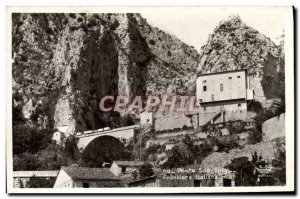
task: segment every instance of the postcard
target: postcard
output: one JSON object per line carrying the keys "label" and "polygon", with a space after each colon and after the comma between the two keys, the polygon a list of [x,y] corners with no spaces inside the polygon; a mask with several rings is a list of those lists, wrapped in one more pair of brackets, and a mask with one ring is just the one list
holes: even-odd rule
{"label": "postcard", "polygon": [[294,60],[294,30],[293,7],[258,6],[252,7],[165,6],[131,7],[34,7],[7,7],[7,124],[6,128],[7,174],[7,191],[12,194],[33,193],[99,193],[124,193],[238,193],[247,192],[295,192],[295,181]]}

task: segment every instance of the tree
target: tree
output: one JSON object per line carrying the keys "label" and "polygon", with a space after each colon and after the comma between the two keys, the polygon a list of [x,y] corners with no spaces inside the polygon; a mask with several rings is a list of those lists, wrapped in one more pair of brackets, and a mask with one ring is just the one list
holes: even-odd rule
{"label": "tree", "polygon": [[59,170],[61,166],[64,166],[72,164],[74,162],[69,162],[69,158],[64,156],[64,155],[62,152],[62,147],[58,145],[54,144],[50,144],[46,149],[39,151],[36,155],[36,156],[38,160],[39,167],[38,170]]}
{"label": "tree", "polygon": [[26,119],[23,115],[22,111],[22,107],[20,106],[15,106],[17,107],[13,107],[12,117],[13,125],[14,126],[21,123],[22,124],[24,124],[26,120]]}
{"label": "tree", "polygon": [[68,136],[66,140],[64,149],[63,150],[64,155],[72,160],[78,160],[79,156],[79,151],[77,146],[76,139],[74,135],[69,135],[71,136]]}
{"label": "tree", "polygon": [[20,155],[15,155],[13,158],[13,169],[14,171],[23,170],[38,170],[40,168],[40,164],[37,157],[30,153],[26,152]]}
{"label": "tree", "polygon": [[180,149],[179,146],[174,146],[171,150],[171,151],[166,162],[162,165],[162,168],[169,168],[167,169],[183,167],[190,164],[189,158],[185,153],[185,152]]}
{"label": "tree", "polygon": [[143,164],[139,169],[140,178],[143,178],[141,179],[146,178],[152,176],[153,176],[154,172],[151,164],[147,163]]}
{"label": "tree", "polygon": [[18,155],[15,155],[13,159],[13,170],[59,170],[61,166],[70,164],[73,162],[68,162],[69,160],[70,159],[62,155],[62,147],[54,144],[50,144],[46,149],[41,150],[35,154],[33,154],[26,152],[22,154]]}
{"label": "tree", "polygon": [[236,186],[255,186],[257,178],[257,174],[255,174],[254,169],[255,171],[255,167],[254,163],[248,160],[248,157],[238,157],[240,158],[236,158],[232,159],[231,163],[225,167],[232,171],[236,171],[236,176],[235,178]]}
{"label": "tree", "polygon": [[26,186],[29,188],[53,188],[55,182],[55,178],[46,178],[36,177],[34,176],[30,178],[29,181],[28,181]]}
{"label": "tree", "polygon": [[44,149],[52,142],[51,138],[52,134],[52,129],[37,129],[27,125],[23,124],[18,124],[13,127],[13,154],[16,155],[26,152],[33,153],[35,153],[40,150]]}
{"label": "tree", "polygon": [[281,138],[277,138],[276,140],[275,138],[275,149],[274,154],[275,152],[275,158],[272,162],[272,166],[279,168],[282,168],[276,172],[275,172],[274,176],[278,178],[281,184],[285,185],[286,183],[286,155],[285,144],[285,140]]}
{"label": "tree", "polygon": [[216,144],[217,148],[218,146],[218,151],[221,151],[230,152],[228,151],[238,146],[238,136],[236,135],[227,135],[225,136],[220,136],[215,138]]}

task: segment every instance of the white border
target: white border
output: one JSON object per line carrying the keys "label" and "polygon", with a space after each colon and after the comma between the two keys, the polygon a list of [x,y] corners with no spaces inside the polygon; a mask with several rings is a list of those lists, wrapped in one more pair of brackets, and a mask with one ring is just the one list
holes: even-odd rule
{"label": "white border", "polygon": [[[285,59],[286,73],[285,77],[286,83],[286,136],[287,166],[287,182],[286,186],[248,187],[201,187],[201,189],[192,187],[180,187],[134,188],[96,188],[82,189],[78,188],[68,189],[51,188],[45,189],[34,189],[30,188],[16,189],[13,188],[12,171],[12,147],[11,131],[12,127],[11,120],[12,95],[11,72],[11,12],[46,12],[50,13],[57,12],[119,12],[138,12],[142,9],[174,9],[174,13],[178,9],[197,9],[197,7],[186,6],[176,7],[165,6],[161,7],[154,6],[140,7],[136,6],[132,7],[115,7],[109,6],[95,7],[86,7],[8,7],[6,15],[6,34],[7,38],[6,59],[6,75],[7,79],[6,92],[6,117],[7,121],[6,130],[6,136],[7,150],[7,164],[7,183],[8,193],[89,193],[162,193],[207,193],[256,192],[277,192],[294,191],[294,154],[295,150],[294,145],[294,74],[294,55],[293,24],[292,7],[281,8],[287,10],[285,16],[283,16],[285,20]],[[208,9],[213,7],[207,7]]]}

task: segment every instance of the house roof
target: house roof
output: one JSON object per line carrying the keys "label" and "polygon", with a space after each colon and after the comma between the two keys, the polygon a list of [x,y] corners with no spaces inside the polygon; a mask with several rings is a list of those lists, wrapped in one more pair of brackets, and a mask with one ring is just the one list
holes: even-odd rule
{"label": "house roof", "polygon": [[141,166],[146,162],[140,161],[114,161],[114,163],[120,166],[124,166],[135,167]]}
{"label": "house roof", "polygon": [[72,166],[70,167],[62,167],[62,171],[63,169],[72,179],[81,180],[120,180],[119,178],[115,176],[111,173],[109,168],[94,168],[84,167]]}
{"label": "house roof", "polygon": [[217,72],[203,73],[197,74],[198,77],[201,76],[213,75],[217,74],[228,73],[232,73],[244,71],[247,72],[247,69],[240,69],[236,70],[222,71]]}
{"label": "house roof", "polygon": [[37,171],[13,171],[13,177],[34,177],[32,176],[39,177],[57,177],[59,171],[57,170],[39,170]]}

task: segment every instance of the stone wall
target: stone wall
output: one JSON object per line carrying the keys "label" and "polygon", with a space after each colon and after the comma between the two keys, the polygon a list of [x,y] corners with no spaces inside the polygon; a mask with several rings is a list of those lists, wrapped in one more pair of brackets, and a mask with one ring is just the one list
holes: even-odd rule
{"label": "stone wall", "polygon": [[197,116],[193,116],[192,120],[193,120],[191,124],[191,122],[190,118],[184,115],[180,116],[179,114],[178,116],[170,117],[172,116],[155,118],[154,124],[155,126],[155,130],[157,131],[171,129],[178,128],[182,128],[183,126],[192,127],[192,123],[195,126],[197,122]]}
{"label": "stone wall", "polygon": [[268,120],[263,123],[262,126],[263,140],[266,141],[270,141],[276,138],[285,136],[285,113],[281,114]]}

